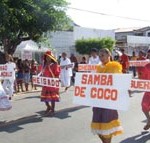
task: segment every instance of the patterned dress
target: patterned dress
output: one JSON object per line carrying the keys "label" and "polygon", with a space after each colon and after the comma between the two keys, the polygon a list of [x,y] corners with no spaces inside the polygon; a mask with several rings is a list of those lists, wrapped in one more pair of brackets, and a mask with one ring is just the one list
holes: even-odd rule
{"label": "patterned dress", "polygon": [[[49,87],[43,86],[41,94],[41,101],[46,102],[54,101],[57,102],[59,101],[59,88],[51,87]],[[46,65],[43,71],[43,76],[46,77],[53,77],[58,78],[60,74],[60,67],[57,65],[59,64],[53,63],[49,65]]]}
{"label": "patterned dress", "polygon": [[[101,108],[95,107],[93,107],[93,117],[91,125],[92,132],[95,134],[100,135],[106,138],[109,138],[115,135],[121,134],[123,130],[119,120],[118,119],[118,112],[115,110]],[[122,66],[117,62],[108,62],[107,64],[103,66],[99,65],[97,67],[97,72],[100,73],[121,73],[122,71]]]}

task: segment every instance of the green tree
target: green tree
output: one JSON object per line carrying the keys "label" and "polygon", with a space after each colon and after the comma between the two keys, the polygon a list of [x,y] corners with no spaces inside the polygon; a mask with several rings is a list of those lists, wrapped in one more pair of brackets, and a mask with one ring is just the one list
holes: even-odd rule
{"label": "green tree", "polygon": [[81,54],[90,54],[91,49],[94,48],[98,49],[99,50],[102,48],[107,48],[111,51],[112,51],[115,43],[115,40],[111,39],[113,38],[108,37],[106,38],[101,38],[103,39],[98,38],[92,39],[82,39],[78,40],[75,42],[75,46],[78,53],[79,52]]}
{"label": "green tree", "polygon": [[0,5],[0,39],[1,43],[0,44],[4,46],[5,53],[6,52],[7,52],[11,54],[15,51],[16,47],[21,41],[31,39],[35,41],[38,41],[44,32],[51,31],[59,30],[65,28],[69,25],[70,21],[65,12],[68,4],[65,0],[1,0]]}

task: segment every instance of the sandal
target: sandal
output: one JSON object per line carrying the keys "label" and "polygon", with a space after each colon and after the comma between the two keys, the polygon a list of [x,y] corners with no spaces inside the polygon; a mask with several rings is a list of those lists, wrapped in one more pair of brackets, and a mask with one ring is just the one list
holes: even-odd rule
{"label": "sandal", "polygon": [[150,124],[146,124],[143,129],[146,130],[150,129]]}
{"label": "sandal", "polygon": [[46,112],[45,110],[45,114],[49,113],[51,111],[51,107],[47,107]]}

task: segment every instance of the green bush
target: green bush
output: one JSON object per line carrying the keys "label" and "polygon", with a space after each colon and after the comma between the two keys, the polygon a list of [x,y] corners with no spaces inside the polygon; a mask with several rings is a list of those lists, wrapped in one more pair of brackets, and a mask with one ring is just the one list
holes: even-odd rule
{"label": "green bush", "polygon": [[111,51],[112,51],[115,43],[115,39],[114,41],[112,38],[106,37],[108,38],[101,38],[103,39],[98,38],[92,39],[81,39],[76,41],[75,43],[76,51],[80,53],[81,54],[90,54],[91,49],[94,48],[95,48],[99,50],[103,48],[107,48]]}

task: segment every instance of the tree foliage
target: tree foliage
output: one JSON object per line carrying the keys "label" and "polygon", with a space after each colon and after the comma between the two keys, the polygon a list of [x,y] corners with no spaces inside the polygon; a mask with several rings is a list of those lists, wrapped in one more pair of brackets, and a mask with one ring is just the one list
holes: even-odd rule
{"label": "tree foliage", "polygon": [[66,15],[65,10],[66,10],[67,2],[64,0],[1,0],[0,5],[0,37],[1,45],[3,45],[5,49],[8,53],[12,53],[15,51],[16,45],[18,45],[21,41],[31,39],[35,41],[36,41],[40,38],[43,33],[43,32],[59,30],[65,28],[63,27],[68,27],[65,25],[69,25],[69,19]]}
{"label": "tree foliage", "polygon": [[101,38],[103,39],[98,38],[92,39],[81,39],[76,41],[75,45],[77,52],[79,52],[81,54],[90,54],[91,49],[94,48],[98,49],[99,50],[103,48],[107,48],[111,51],[112,51],[115,43],[115,39],[114,41],[112,38],[106,37],[108,38]]}

